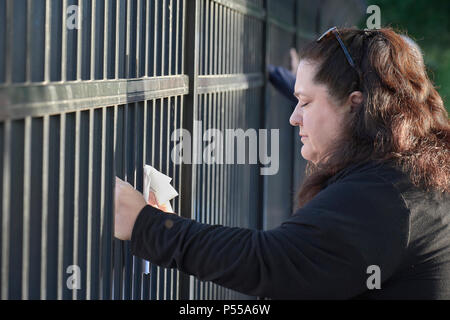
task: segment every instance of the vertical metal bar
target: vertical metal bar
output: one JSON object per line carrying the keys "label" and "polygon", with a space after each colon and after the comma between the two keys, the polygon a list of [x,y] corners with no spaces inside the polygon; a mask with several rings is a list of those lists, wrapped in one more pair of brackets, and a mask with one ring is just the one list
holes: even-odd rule
{"label": "vertical metal bar", "polygon": [[173,9],[173,0],[170,0],[169,3],[169,45],[168,64],[168,75],[171,75],[172,73],[171,69],[172,65],[172,33],[173,33],[172,29]]}
{"label": "vertical metal bar", "polygon": [[[170,162],[170,144],[171,138],[170,140],[171,118],[171,103],[172,97],[168,97],[167,100],[167,121],[166,142],[167,140],[166,147],[166,172],[169,176],[170,170],[169,172]],[[165,269],[165,273],[166,277],[165,284],[166,296],[165,294],[166,299],[170,299],[169,295],[171,291],[170,288],[170,279],[172,274],[172,270],[170,269]],[[169,55],[169,62],[171,59],[171,55]],[[170,73],[170,63],[169,65],[169,75]]]}
{"label": "vertical metal bar", "polygon": [[87,209],[87,242],[86,263],[87,267],[86,274],[86,299],[89,300],[91,299],[91,285],[92,263],[91,259],[92,255],[92,221],[93,217],[92,212],[92,200],[93,190],[92,186],[93,182],[93,162],[94,146],[93,148],[94,140],[93,142],[94,136],[93,132],[94,128],[94,109],[91,108],[89,111],[89,137],[88,148],[89,152],[88,159],[88,193],[87,202],[88,200]]}
{"label": "vertical metal bar", "polygon": [[179,4],[180,0],[176,0],[176,36],[175,34],[176,39],[175,52],[176,52],[175,57],[175,74],[179,74],[178,65],[179,61],[178,59],[180,51],[179,50],[179,29],[180,25],[179,20],[179,11],[180,7]]}
{"label": "vertical metal bar", "polygon": [[[228,148],[227,142],[225,139],[226,152],[225,156],[225,160],[224,160],[226,164],[225,169],[225,182],[224,180],[225,188],[225,195],[224,193],[225,201],[224,211],[225,210],[224,222],[226,226],[229,226],[229,209],[228,211],[229,205],[229,192],[230,188],[229,179],[231,169],[230,166],[226,160],[226,155],[230,153],[230,151]],[[230,120],[231,106],[230,108],[231,102],[231,97],[232,91],[228,91],[226,96],[225,111],[225,126],[226,130],[230,128]]]}
{"label": "vertical metal bar", "polygon": [[166,163],[166,173],[169,174],[170,152],[170,130],[171,124],[170,120],[171,112],[171,103],[172,97],[167,97],[167,122],[166,137],[167,141],[166,146],[166,156],[167,154]]}
{"label": "vertical metal bar", "polygon": [[216,73],[215,68],[216,59],[215,54],[215,39],[216,41],[215,34],[215,28],[217,23],[215,15],[215,11],[216,3],[213,1],[211,1],[210,8],[210,33],[211,37],[210,48],[210,74],[214,74]]}
{"label": "vertical metal bar", "polygon": [[[130,182],[130,178],[128,172],[128,156],[127,158],[128,145],[129,123],[128,124],[129,110],[129,104],[124,104],[123,131],[123,148],[122,153],[123,169],[125,181]],[[132,266],[130,268],[130,257],[128,249],[128,244],[121,240],[121,250],[123,257],[124,261],[123,272],[123,299],[128,300],[130,296],[130,273],[132,269]],[[128,52],[127,57],[129,57],[130,35],[129,36],[130,30],[130,2],[127,2],[127,47]],[[127,67],[126,78],[130,77],[129,76],[129,60],[128,58]]]}
{"label": "vertical metal bar", "polygon": [[229,9],[229,19],[228,17],[229,22],[228,26],[229,30],[229,50],[228,48],[229,54],[228,53],[229,60],[229,69],[228,73],[234,73],[233,66],[234,68],[234,34],[233,21],[234,11],[231,9]]}
{"label": "vertical metal bar", "polygon": [[230,26],[230,10],[227,6],[224,9],[225,20],[224,24],[225,34],[225,42],[224,40],[225,46],[225,51],[224,53],[226,58],[224,60],[224,73],[229,74],[230,72],[229,68],[231,59],[230,54],[230,35],[231,31]]}
{"label": "vertical metal bar", "polygon": [[[232,189],[233,191],[233,179],[232,181],[234,167],[233,163],[234,159],[230,159],[232,160],[228,166],[227,187],[228,191],[227,194],[227,225],[232,227],[232,219],[233,209],[232,205],[233,195]],[[231,129],[233,128],[233,109],[234,97],[235,91],[231,90],[229,98],[227,115],[228,117],[228,128]],[[230,146],[228,152],[234,155],[234,151],[232,152]],[[231,142],[230,145],[231,147]]]}
{"label": "vertical metal bar", "polygon": [[[170,109],[171,97],[167,97],[167,122],[166,127],[167,125],[166,132],[166,148],[165,152],[166,156],[166,166],[165,170],[167,175],[170,175],[169,167],[170,151]],[[164,300],[169,299],[170,291],[170,284],[171,270],[166,268],[164,268],[164,287],[165,291],[164,296]],[[162,131],[161,134],[162,136]]]}
{"label": "vertical metal bar", "polygon": [[166,10],[166,0],[162,0],[162,16],[161,25],[162,31],[161,29],[162,34],[161,49],[161,76],[165,75],[164,74],[164,66],[165,58],[164,60],[165,52],[165,22],[166,16],[165,18]]}
{"label": "vertical metal bar", "polygon": [[[262,100],[263,106],[262,111],[260,114],[260,127],[265,128],[266,126],[266,115],[268,108],[269,99],[268,95],[270,94],[268,88],[268,71],[266,67],[270,61],[270,30],[269,13],[269,9],[271,4],[270,0],[264,0],[264,7],[266,11],[265,21],[262,23],[263,25],[262,48],[264,55],[259,62],[260,62],[259,68],[263,68],[263,70],[265,77],[263,90],[264,94],[262,97],[263,101]],[[258,227],[262,230],[265,224],[265,208],[264,204],[265,198],[265,192],[264,188],[266,177],[262,175],[259,175],[258,198],[259,196],[258,207],[259,216]]]}
{"label": "vertical metal bar", "polygon": [[[222,204],[221,201],[223,190],[221,189],[222,181],[222,170],[223,166],[220,162],[221,157],[222,153],[222,149],[223,145],[217,149],[216,176],[216,202],[215,200],[216,208],[216,224],[220,224]],[[218,91],[217,96],[217,111],[216,126],[223,134],[222,121],[223,117],[222,108],[223,103],[222,98],[223,93]],[[217,292],[216,297],[217,299]]]}
{"label": "vertical metal bar", "polygon": [[152,121],[152,150],[151,152],[152,158],[151,162],[153,166],[154,165],[155,157],[155,131],[156,115],[155,113],[157,112],[156,107],[156,99],[153,99],[152,102],[153,102],[152,105],[153,110],[152,115],[153,116]]}
{"label": "vertical metal bar", "polygon": [[[222,152],[223,144],[223,140],[221,145],[216,151],[216,160],[215,164],[216,168],[216,198],[215,202],[216,206],[215,213],[216,217],[215,224],[219,224],[219,220],[220,216],[219,217],[220,205],[220,197],[221,171],[222,166],[220,163],[220,159]],[[223,116],[221,108],[222,106],[221,100],[222,92],[218,92],[216,95],[216,117],[215,124],[216,122],[216,127],[221,133],[223,132],[221,126],[221,120]]]}
{"label": "vertical metal bar", "polygon": [[67,63],[67,19],[66,21],[67,15],[67,0],[63,0],[62,5],[62,28],[61,33],[62,37],[61,46],[61,82],[63,82],[67,80],[67,72],[66,74]]}
{"label": "vertical metal bar", "polygon": [[[149,53],[150,35],[149,29],[150,27],[150,14],[149,9],[150,11],[150,6],[149,4],[151,0],[146,0],[146,20],[145,25],[146,35],[145,48],[144,50],[145,54],[144,60],[145,58],[144,76],[149,76],[148,68],[149,62]],[[147,103],[145,109],[146,110],[147,108]],[[144,156],[145,158],[145,154],[144,152]]]}
{"label": "vertical metal bar", "polygon": [[218,74],[218,58],[219,54],[218,47],[218,22],[219,24],[218,17],[218,6],[217,2],[214,2],[214,59],[214,74]]}
{"label": "vertical metal bar", "polygon": [[[200,206],[201,206],[200,222],[206,223],[206,214],[207,214],[205,201],[206,197],[205,195],[207,191],[207,185],[206,187],[207,179],[207,169],[205,161],[203,159],[203,154],[200,154],[199,157],[202,164],[201,169],[201,174],[202,184],[201,182],[202,189]],[[200,136],[198,140],[200,144],[200,151],[202,150],[203,140],[202,133],[206,131],[207,127],[207,120],[206,116],[207,112],[207,105],[206,100],[207,102],[208,93],[201,95],[199,104],[200,114],[200,119],[202,122],[202,129],[199,134]],[[198,139],[193,139],[196,140]]]}
{"label": "vertical metal bar", "polygon": [[[75,118],[75,150],[74,154],[75,158],[74,175],[75,179],[74,180],[74,239],[73,246],[74,244],[73,253],[73,261],[74,265],[78,266],[78,253],[79,231],[79,198],[80,186],[79,182],[80,170],[80,111],[76,111]],[[73,288],[72,298],[77,301],[77,290]]]}
{"label": "vertical metal bar", "polygon": [[65,157],[65,143],[66,121],[66,114],[62,112],[60,122],[60,146],[59,163],[60,167],[59,176],[59,210],[58,219],[58,272],[57,276],[58,282],[57,289],[58,287],[57,297],[58,301],[62,299],[63,289],[63,264],[64,234],[64,185],[65,163],[64,159]]}
{"label": "vertical metal bar", "polygon": [[[183,106],[184,96],[180,96],[180,128],[183,128]],[[181,188],[183,182],[182,177],[182,170],[183,166],[184,165],[180,164],[179,169],[179,180],[178,189],[181,194]],[[180,298],[180,274],[181,273],[177,272],[177,285],[178,283],[177,290],[176,299],[179,300]],[[182,215],[181,211],[182,209],[181,204],[182,196],[180,195],[178,198],[178,205],[179,215]]]}
{"label": "vertical metal bar", "polygon": [[245,15],[241,14],[240,24],[241,32],[241,72],[243,73],[245,72],[244,68],[246,65],[246,60],[247,56],[244,54],[246,53],[245,48],[247,44],[247,39],[245,29]]}
{"label": "vertical metal bar", "polygon": [[[100,252],[103,252],[102,244],[103,234],[103,229],[105,217],[105,174],[106,152],[106,116],[107,118],[106,111],[106,107],[102,107],[102,123],[101,142],[102,140],[101,147],[101,166],[100,189],[100,195],[101,193],[100,203]],[[100,263],[100,269],[102,273],[102,276],[100,276],[99,289],[103,299],[107,298],[103,296],[103,290],[104,282],[110,279],[105,279],[105,274],[103,270],[106,270],[106,266],[105,266]],[[100,262],[104,261],[101,258]]]}
{"label": "vertical metal bar", "polygon": [[[219,16],[218,21],[219,19],[218,25],[218,29],[219,37],[218,42],[219,46],[218,53],[218,73],[220,74],[224,73],[223,67],[222,65],[222,56],[224,56],[223,49],[223,22],[223,13],[224,7],[221,5],[219,5]],[[225,60],[225,56],[224,58],[223,60]]]}
{"label": "vertical metal bar", "polygon": [[[104,30],[103,57],[103,79],[107,79],[108,77],[108,59],[109,53],[108,46],[109,26],[108,27],[109,22],[108,15],[109,11],[109,7],[110,1],[105,1],[104,4]],[[102,114],[102,119],[103,119],[105,115],[104,113],[105,109],[103,109]]]}
{"label": "vertical metal bar", "polygon": [[210,20],[211,16],[209,6],[210,0],[205,0],[206,3],[205,8],[205,23],[204,25],[205,31],[201,33],[204,34],[205,39],[204,44],[203,53],[204,51],[204,57],[200,58],[202,59],[201,61],[199,56],[199,63],[204,65],[204,69],[202,74],[206,75],[211,73],[210,70],[210,58],[212,53],[210,49],[210,37],[211,39],[210,32],[210,24],[211,26]]}
{"label": "vertical metal bar", "polygon": [[[217,163],[218,159],[218,149],[216,143],[216,148],[214,154],[214,161],[212,167],[213,171],[212,178],[213,176],[212,193],[212,207],[213,205],[212,213],[213,217],[212,218],[212,222],[215,226],[217,224],[218,196],[217,197],[219,179],[218,174],[219,167]],[[213,98],[214,101],[213,106],[213,116],[212,114],[213,122],[213,128],[218,130],[218,118],[220,111],[218,111],[218,99],[220,92],[215,92]],[[217,286],[214,283],[210,282],[210,299],[217,299],[216,290]],[[220,73],[219,68],[220,66],[217,60],[216,64],[217,66],[217,72]],[[219,56],[220,52],[217,46],[217,52]],[[220,11],[220,5],[216,8]],[[216,12],[216,16],[219,14]],[[219,48],[220,46],[220,40],[219,42]]]}
{"label": "vertical metal bar", "polygon": [[[117,250],[117,245],[119,244],[119,240],[113,239],[113,249],[114,259],[113,263],[114,267],[114,272],[113,281],[114,281],[112,289],[114,293],[112,297],[114,299],[117,297],[121,297],[121,292],[116,292],[122,289],[120,281],[122,280],[120,276],[116,279],[115,275],[120,275],[122,270],[118,270],[119,266],[114,263],[118,260],[116,255],[119,250]],[[118,109],[118,105],[114,105],[114,112],[113,141],[114,155],[117,156],[117,139]],[[114,171],[116,175],[121,173],[115,171],[118,169],[115,166]],[[115,178],[114,180],[114,186],[115,184]],[[112,221],[115,222],[115,219]],[[117,164],[116,160],[115,161]]]}
{"label": "vertical metal bar", "polygon": [[[237,112],[236,107],[238,95],[239,91],[234,91],[233,104],[232,109],[233,119],[232,117],[233,124],[232,125],[233,129],[237,127],[236,118],[238,117],[236,116]],[[235,227],[236,225],[236,218],[237,212],[236,212],[238,208],[236,206],[236,199],[238,195],[237,193],[233,193],[232,198],[233,207],[232,214],[232,226]],[[236,187],[236,179],[237,163],[236,165],[234,161],[233,163],[233,177],[232,175],[233,190],[237,190]],[[236,158],[236,152],[235,154],[234,152],[235,156]]]}
{"label": "vertical metal bar", "polygon": [[[130,62],[131,60],[130,55],[130,51],[131,39],[130,41],[131,33],[131,29],[130,25],[131,21],[131,10],[130,5],[131,7],[131,1],[127,1],[127,5],[126,28],[127,32],[126,33],[126,47],[125,58],[126,62],[125,69],[125,77],[129,79],[130,73]],[[126,110],[127,112],[127,107]]]}
{"label": "vertical metal bar", "polygon": [[50,81],[50,63],[51,35],[50,27],[51,21],[51,7],[50,0],[46,0],[45,4],[46,8],[45,19],[45,48],[44,69],[44,82],[46,83]]}
{"label": "vertical metal bar", "polygon": [[[211,172],[212,174],[211,166],[210,162],[206,164],[207,170],[207,188],[206,213],[206,223],[209,224],[211,223]],[[213,101],[212,100],[213,93],[209,94],[208,95],[208,114],[207,125],[206,130],[210,129],[212,125],[211,115],[213,110],[212,105]],[[208,156],[208,160],[210,160],[209,155]]]}
{"label": "vertical metal bar", "polygon": [[241,67],[242,65],[242,60],[241,62],[242,56],[242,38],[241,19],[242,21],[241,14],[239,13],[237,13],[237,21],[236,19],[237,27],[237,37],[238,35],[237,42],[237,47],[238,51],[237,58],[237,71],[238,73],[242,73],[243,72]]}
{"label": "vertical metal bar", "polygon": [[[163,133],[164,107],[164,98],[160,98],[160,124],[159,129],[160,127],[159,138],[160,138],[159,145],[160,149],[159,150],[159,166],[158,170],[162,172],[163,165],[162,161],[163,151]],[[165,269],[161,267],[158,267],[158,275],[159,273],[158,282],[158,297],[161,301],[164,299],[165,285]],[[165,0],[162,10],[163,8],[163,13],[162,26],[163,32],[162,43],[164,43],[164,24],[165,19],[164,15],[165,7]],[[163,75],[164,70],[162,66],[162,68],[161,75]],[[162,52],[164,52],[164,44],[162,46]],[[162,62],[164,59],[162,56]],[[163,66],[163,61],[162,64]]]}
{"label": "vertical metal bar", "polygon": [[47,114],[43,119],[43,142],[42,183],[42,229],[41,233],[42,237],[41,244],[41,299],[46,300],[47,274],[47,235],[48,213],[48,201],[47,197],[48,193],[48,178],[49,150],[49,117]]}
{"label": "vertical metal bar", "polygon": [[[114,56],[115,62],[115,79],[119,79],[119,35],[120,15],[120,4],[119,0],[116,0],[116,15],[115,24],[116,22],[115,28],[115,58]],[[115,105],[115,113],[116,111],[117,105],[116,107]]]}
{"label": "vertical metal bar", "polygon": [[30,233],[30,193],[31,159],[31,117],[25,117],[24,138],[24,166],[23,189],[23,234],[22,269],[22,300],[28,300],[29,290],[29,259],[30,249],[29,245]]}
{"label": "vertical metal bar", "polygon": [[[220,196],[221,194],[220,201],[220,218],[219,222],[222,226],[224,223],[225,203],[224,199],[225,199],[226,190],[225,177],[226,164],[225,163],[225,153],[226,155],[225,146],[225,137],[224,135],[223,146],[222,144],[221,155],[222,162],[221,169],[221,187]],[[221,132],[225,133],[225,121],[226,111],[225,107],[226,103],[226,99],[228,92],[223,92],[221,99]]]}
{"label": "vertical metal bar", "polygon": [[82,56],[81,58],[82,52],[82,31],[83,25],[82,27],[83,15],[83,0],[78,0],[79,2],[78,13],[79,25],[80,29],[77,30],[77,75],[76,79],[81,81],[82,61]]}
{"label": "vertical metal bar", "polygon": [[155,1],[155,5],[154,22],[155,23],[154,28],[155,31],[154,36],[154,48],[153,46],[154,52],[154,59],[153,66],[154,64],[153,76],[156,76],[157,74],[157,52],[158,36],[157,38],[158,30],[158,5],[159,1]]}
{"label": "vertical metal bar", "polygon": [[[175,131],[178,127],[177,126],[178,104],[178,96],[174,96],[174,125],[173,127]],[[179,190],[176,185],[179,179],[178,177],[179,177],[176,173],[177,169],[177,165],[174,161],[173,164],[173,178],[174,176],[173,184],[175,189]],[[172,271],[171,270],[172,277],[172,281],[173,285],[177,284],[178,283],[176,280],[177,271],[176,269]],[[176,288],[172,285],[170,300],[176,299]],[[179,215],[179,209],[178,205],[175,205],[177,200],[176,199],[172,201],[173,203],[174,212],[178,215]],[[178,16],[178,12],[177,10],[177,14]]]}
{"label": "vertical metal bar", "polygon": [[[181,74],[184,74],[185,56],[184,57],[185,49],[185,28],[186,24],[184,23],[183,22],[182,33],[182,47],[181,51],[182,53],[182,59]],[[183,0],[183,16],[182,21],[185,22],[186,20],[186,0]]]}
{"label": "vertical metal bar", "polygon": [[[216,212],[217,204],[215,200],[216,186],[217,182],[216,175],[216,168],[217,170],[216,162],[216,158],[211,165],[211,200],[210,198],[211,204],[211,223],[216,225]],[[217,104],[217,93],[213,93],[213,101],[211,106],[212,108],[212,121],[211,128],[217,129],[216,123],[216,119],[217,113],[216,114]],[[209,298],[214,298],[213,294],[214,288],[214,284],[209,280]],[[218,66],[217,59],[217,53],[216,55],[216,60],[215,64],[216,66],[216,72],[218,72],[217,67]],[[216,25],[217,23],[217,5],[216,7]],[[219,51],[216,49],[216,53]],[[217,154],[213,154],[215,159],[215,155]],[[216,40],[217,38],[217,33],[216,34]],[[215,48],[217,49],[217,44]],[[214,151],[217,152],[217,150]],[[217,31],[217,27],[216,30]]]}
{"label": "vertical metal bar", "polygon": [[[189,42],[186,49],[184,47],[184,33],[198,35],[201,31],[199,21],[199,8],[198,1],[187,1],[183,0],[183,21],[182,50],[183,56],[181,73],[187,73],[191,86],[190,91],[186,98],[186,107],[190,111],[183,114],[183,123],[182,127],[194,133],[193,150],[193,155],[197,157],[198,142],[196,138],[198,128],[193,128],[194,120],[198,119],[198,108],[197,104],[198,98],[197,80],[199,63],[198,59],[199,37],[194,37],[193,41]],[[197,183],[195,178],[197,173],[197,165],[183,164],[182,176],[183,182],[181,185],[180,192],[183,196],[182,205],[180,209],[183,216],[193,219],[195,219],[195,209],[197,204],[195,201],[195,190]],[[182,299],[193,298],[194,294],[193,290],[194,277],[182,275],[180,293]]]}
{"label": "vertical metal bar", "polygon": [[[146,166],[147,152],[147,118],[148,100],[145,99],[143,109],[143,131],[142,135],[143,140],[142,147],[142,164]],[[146,279],[147,275],[149,272],[149,262],[144,260],[142,262],[143,268],[143,272],[141,272],[143,282],[142,280],[141,286],[142,290],[141,299],[145,300],[149,298],[147,290],[150,290],[149,283]],[[147,66],[148,60],[146,62],[144,77],[147,71]],[[148,19],[148,1],[147,4],[147,9],[146,14]],[[148,46],[146,44],[146,49]],[[148,27],[148,22],[147,25]]]}
{"label": "vertical metal bar", "polygon": [[[238,98],[236,106],[236,126],[240,128],[242,125],[241,116],[242,118],[242,102],[243,90],[239,90],[238,93]],[[242,193],[238,193],[236,199],[237,199],[236,208],[235,221],[235,225],[238,226],[240,225],[240,219],[242,211],[242,196],[241,198]],[[236,184],[236,188],[241,185],[242,177],[242,165],[237,165],[236,168],[236,178],[235,182]],[[240,58],[240,70],[242,73],[242,55]],[[242,29],[240,29],[240,33],[242,34]],[[241,44],[241,48],[242,50],[242,46]]]}
{"label": "vertical metal bar", "polygon": [[[227,146],[226,142],[226,133],[224,139],[224,149],[225,151],[223,155],[223,165],[224,169],[223,176],[223,190],[222,197],[223,201],[222,208],[222,219],[221,224],[228,226],[227,219],[228,198],[227,198],[229,187],[227,182],[228,172],[228,165],[226,161],[226,156],[229,151],[226,147]],[[223,129],[225,133],[228,126],[229,111],[228,109],[229,103],[229,99],[230,91],[226,91],[224,95],[223,111]]]}
{"label": "vertical metal bar", "polygon": [[[141,166],[140,159],[138,159],[139,150],[141,150],[142,146],[139,139],[142,137],[142,132],[140,132],[140,123],[138,123],[138,112],[140,114],[140,104],[135,101],[133,109],[134,109],[133,132],[134,130],[133,139],[133,150],[134,154],[133,159],[133,178],[134,186],[136,189],[142,185],[137,182],[138,177],[137,172],[138,174],[137,165]],[[130,298],[136,301],[139,297],[139,291],[140,279],[142,271],[142,261],[141,259],[130,254],[132,261],[132,267],[130,271],[132,273],[131,290]],[[138,3],[137,14],[137,19],[139,22],[140,8],[140,3]],[[140,76],[139,75],[137,70],[136,77]],[[142,175],[140,173],[139,178],[141,179]],[[139,168],[139,173],[143,172]],[[137,42],[139,38],[137,35]],[[135,50],[138,52],[139,50]]]}
{"label": "vertical metal bar", "polygon": [[212,3],[211,2],[209,15],[210,19],[209,26],[210,26],[209,37],[209,70],[208,74],[214,74],[213,57],[214,48],[213,45],[213,38],[214,32],[213,28],[214,26],[212,21],[213,21],[214,14],[213,9],[214,11],[214,3]]}
{"label": "vertical metal bar", "polygon": [[9,261],[10,243],[9,239],[10,233],[10,180],[10,166],[11,144],[11,120],[5,120],[4,125],[4,139],[3,162],[3,188],[2,211],[2,279],[1,296],[2,300],[8,300],[9,280]]}
{"label": "vertical metal bar", "polygon": [[[152,285],[151,286],[151,299],[157,299],[158,293],[159,292],[158,287],[158,275],[159,271],[156,265],[151,264],[151,276]],[[151,151],[152,159],[152,165],[154,165],[155,161],[155,134],[156,114],[157,110],[156,109],[156,99],[153,100],[152,123],[152,153]],[[153,70],[156,72],[156,69]],[[155,5],[156,7],[156,2]]]}
{"label": "vertical metal bar", "polygon": [[241,66],[242,65],[241,60],[242,54],[241,56],[242,50],[242,38],[241,19],[241,13],[239,12],[236,13],[237,35],[237,73],[242,73]]}
{"label": "vertical metal bar", "polygon": [[[5,84],[10,84],[12,81],[12,55],[13,49],[12,51],[13,45],[13,0],[7,0],[6,3],[6,42],[5,47],[6,45],[5,60]],[[6,281],[1,283],[7,283]]]}
{"label": "vertical metal bar", "polygon": [[198,52],[200,64],[199,65],[199,74],[203,75],[204,73],[205,75],[205,57],[206,55],[205,50],[205,46],[206,34],[204,30],[206,29],[206,25],[205,20],[206,20],[205,9],[205,3],[209,0],[200,0],[200,9],[199,7],[200,15],[200,22],[199,20],[200,26],[200,30],[202,30],[199,35],[200,39],[199,40],[199,54]]}
{"label": "vertical metal bar", "polygon": [[95,45],[96,41],[95,36],[95,25],[96,21],[95,17],[96,7],[96,1],[98,0],[91,0],[91,36],[90,43],[91,41],[90,48],[90,80],[94,80],[95,78]]}
{"label": "vertical metal bar", "polygon": [[233,31],[232,33],[233,37],[232,41],[233,55],[232,53],[233,61],[233,73],[238,73],[237,68],[237,57],[238,39],[237,34],[238,32],[236,23],[237,19],[237,13],[238,12],[234,11],[232,13],[232,27]]}
{"label": "vertical metal bar", "polygon": [[[159,102],[160,109],[154,111],[160,113],[159,115],[160,120],[158,136],[159,136],[159,148],[158,152],[159,156],[158,166],[158,170],[161,171],[162,147],[162,136],[161,132],[163,117],[163,99],[160,99]],[[156,296],[158,300],[162,299],[162,294],[160,293],[162,289],[161,279],[162,269],[161,267],[157,267],[156,288]]]}
{"label": "vertical metal bar", "polygon": [[143,111],[143,131],[142,136],[143,134],[142,153],[142,162],[144,166],[146,163],[147,143],[147,116],[148,100],[144,100]]}
{"label": "vertical metal bar", "polygon": [[160,111],[159,109],[160,114],[159,121],[160,119],[160,124],[159,129],[160,127],[159,138],[159,163],[158,161],[159,165],[158,170],[162,171],[162,161],[163,151],[162,147],[163,143],[163,137],[162,133],[164,113],[164,98],[160,98],[160,104],[159,102],[160,107]]}
{"label": "vertical metal bar", "polygon": [[246,68],[248,67],[248,53],[247,49],[248,45],[248,34],[246,26],[246,21],[247,17],[243,14],[241,17],[241,23],[242,43],[242,54],[243,52],[241,63],[243,68],[242,73],[246,73],[247,72]]}
{"label": "vertical metal bar", "polygon": [[[30,83],[31,81],[31,57],[32,49],[31,51],[32,46],[31,42],[32,26],[31,21],[32,23],[32,2],[31,0],[27,0],[26,7],[27,13],[26,11],[27,16],[26,27],[27,31],[26,32],[26,58],[25,75],[26,83]],[[8,48],[7,51],[12,50],[11,48]]]}
{"label": "vertical metal bar", "polygon": [[140,77],[140,48],[141,44],[140,37],[140,28],[142,16],[141,11],[141,0],[137,0],[136,21],[136,67],[135,65],[136,70],[135,77],[138,78]]}
{"label": "vertical metal bar", "polygon": [[[211,182],[211,216],[212,214],[211,220],[212,224],[216,224],[216,210],[217,206],[215,194],[216,192],[216,183],[217,185],[216,172],[217,168],[216,163],[217,159],[216,155],[217,149],[216,149],[214,153],[214,158],[215,158],[211,165],[212,172],[211,177],[212,181]],[[218,93],[213,93],[213,95],[212,100],[213,98],[212,107],[212,121],[211,128],[215,129],[217,128],[216,124],[217,110],[217,99]],[[217,143],[216,146],[217,147]]]}

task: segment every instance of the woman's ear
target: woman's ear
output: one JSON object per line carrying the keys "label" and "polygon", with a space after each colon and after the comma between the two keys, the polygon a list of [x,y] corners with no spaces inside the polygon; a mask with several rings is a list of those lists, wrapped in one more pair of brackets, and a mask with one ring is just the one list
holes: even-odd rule
{"label": "woman's ear", "polygon": [[362,104],[363,100],[363,96],[362,92],[359,91],[355,91],[351,93],[349,97],[350,113],[356,112]]}

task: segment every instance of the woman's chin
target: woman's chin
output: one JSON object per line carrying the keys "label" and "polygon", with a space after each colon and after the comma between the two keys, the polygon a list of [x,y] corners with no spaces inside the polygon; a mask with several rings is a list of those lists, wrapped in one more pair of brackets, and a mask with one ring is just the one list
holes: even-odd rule
{"label": "woman's chin", "polygon": [[313,161],[314,163],[314,155],[311,151],[308,145],[303,145],[301,149],[301,154],[304,159],[308,161]]}

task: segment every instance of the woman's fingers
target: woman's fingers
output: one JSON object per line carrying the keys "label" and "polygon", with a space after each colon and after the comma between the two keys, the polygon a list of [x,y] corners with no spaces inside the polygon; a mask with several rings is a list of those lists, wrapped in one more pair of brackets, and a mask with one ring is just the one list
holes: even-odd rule
{"label": "woman's fingers", "polygon": [[148,202],[150,205],[158,208],[158,205],[156,197],[154,192],[150,191],[149,194]]}
{"label": "woman's fingers", "polygon": [[159,205],[160,210],[165,211],[163,212],[169,213],[168,210],[168,208],[164,205]]}
{"label": "woman's fingers", "polygon": [[167,207],[163,204],[159,204],[157,200],[156,196],[154,192],[150,191],[149,193],[149,197],[148,202],[150,205],[163,211],[167,213],[171,213]]}
{"label": "woman's fingers", "polygon": [[295,48],[291,48],[290,50],[291,66],[291,72],[294,74],[296,74],[297,69],[299,62],[299,57],[296,49]]}

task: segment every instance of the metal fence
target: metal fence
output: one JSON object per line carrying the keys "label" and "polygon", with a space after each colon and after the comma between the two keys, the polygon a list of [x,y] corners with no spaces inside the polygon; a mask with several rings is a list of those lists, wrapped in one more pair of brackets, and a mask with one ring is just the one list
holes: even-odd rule
{"label": "metal fence", "polygon": [[[299,161],[299,146],[293,149],[295,133],[287,122],[292,108],[267,85],[265,66],[270,62],[286,65],[289,46],[301,46],[305,38],[313,38],[319,30],[316,17],[320,7],[308,1],[217,0],[0,0],[0,123],[1,299],[242,299],[251,298],[208,282],[200,281],[175,270],[157,267],[131,255],[128,243],[113,238],[113,196],[115,175],[125,179],[141,191],[143,187],[143,164],[149,164],[173,178],[173,185],[181,194],[171,202],[175,213],[207,223],[265,229],[275,225],[290,214],[293,190],[300,180],[303,163]],[[180,127],[193,132],[194,154],[203,142],[200,138],[208,128],[224,129],[229,128],[279,128],[281,144],[280,172],[273,176],[261,176],[256,164],[174,164],[169,157],[176,142],[171,139],[172,132]],[[73,288],[73,280],[79,270],[81,288]],[[202,121],[201,128],[194,128],[194,120]]]}

